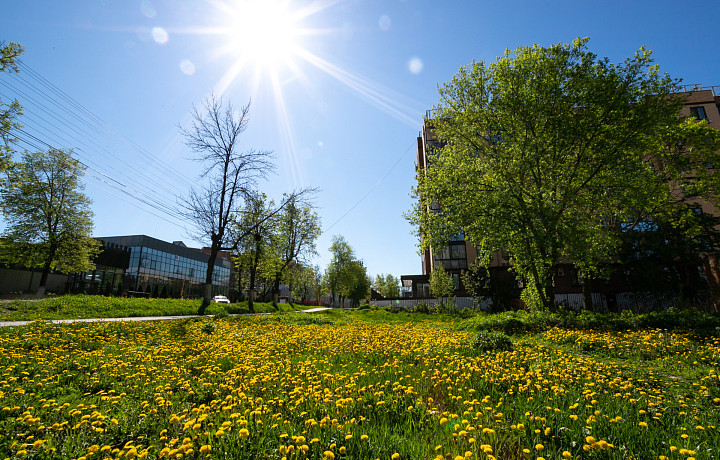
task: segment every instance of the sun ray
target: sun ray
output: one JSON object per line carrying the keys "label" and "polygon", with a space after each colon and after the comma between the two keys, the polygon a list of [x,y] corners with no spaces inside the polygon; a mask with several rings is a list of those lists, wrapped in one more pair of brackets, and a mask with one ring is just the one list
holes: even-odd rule
{"label": "sun ray", "polygon": [[285,101],[284,94],[282,90],[281,84],[276,73],[271,73],[271,79],[275,101],[275,109],[280,122],[280,130],[284,146],[283,150],[290,166],[294,184],[301,187],[304,185],[304,180],[301,167],[298,160],[297,151]]}
{"label": "sun ray", "polygon": [[298,51],[299,56],[311,64],[355,91],[386,112],[405,124],[412,127],[417,126],[417,113],[423,113],[419,103],[412,101],[417,107],[412,107],[397,101],[400,97],[408,99],[383,86],[353,74],[303,49]]}

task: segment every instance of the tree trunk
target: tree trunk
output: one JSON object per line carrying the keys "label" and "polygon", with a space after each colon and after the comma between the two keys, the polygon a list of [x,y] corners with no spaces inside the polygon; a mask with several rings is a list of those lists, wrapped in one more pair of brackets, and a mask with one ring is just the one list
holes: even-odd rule
{"label": "tree trunk", "polygon": [[49,276],[51,265],[57,251],[57,245],[51,243],[49,250],[48,255],[45,261],[42,272],[37,293],[37,297],[42,297],[46,291],[47,280]]}
{"label": "tree trunk", "polygon": [[254,305],[255,291],[254,287],[255,285],[256,269],[253,265],[250,270],[250,277],[248,295],[248,306],[249,312],[254,313]]}
{"label": "tree trunk", "polygon": [[532,268],[533,281],[532,281],[540,299],[541,304],[540,307],[545,311],[555,311],[554,293],[552,283],[552,277],[542,277],[536,268]]}
{"label": "tree trunk", "polygon": [[273,298],[272,303],[273,301],[273,307],[277,310],[279,310],[278,305],[279,292],[280,276],[279,274],[276,274],[275,278],[273,282]]}
{"label": "tree trunk", "polygon": [[219,249],[219,245],[215,237],[213,239],[207,267],[205,283],[203,293],[203,298],[197,314],[201,316],[205,315],[206,308],[210,305],[212,297],[212,278],[215,263]]}
{"label": "tree trunk", "polygon": [[593,306],[592,287],[591,279],[585,278],[583,281],[583,294],[584,306],[586,310],[591,311],[593,310]]}

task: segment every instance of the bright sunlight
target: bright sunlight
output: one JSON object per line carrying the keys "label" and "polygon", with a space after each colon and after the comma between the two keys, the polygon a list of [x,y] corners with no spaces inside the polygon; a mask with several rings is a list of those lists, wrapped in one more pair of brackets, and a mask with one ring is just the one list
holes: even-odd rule
{"label": "bright sunlight", "polygon": [[281,68],[291,65],[292,58],[300,48],[299,37],[301,33],[299,26],[300,15],[290,10],[288,1],[256,0],[239,0],[227,5],[233,7],[228,10],[228,22],[229,52],[236,55],[239,60],[271,72],[278,72]]}

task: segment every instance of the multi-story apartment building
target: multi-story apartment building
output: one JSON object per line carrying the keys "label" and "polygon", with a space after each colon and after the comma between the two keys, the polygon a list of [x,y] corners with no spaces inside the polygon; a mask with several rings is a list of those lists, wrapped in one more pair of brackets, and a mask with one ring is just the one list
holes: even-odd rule
{"label": "multi-story apartment building", "polygon": [[[456,296],[468,295],[462,283],[461,273],[477,260],[477,251],[474,242],[465,240],[464,235],[459,235],[445,247],[425,250],[422,254],[422,275],[406,275],[401,277],[404,289],[410,297],[429,297],[429,276],[439,264],[453,277]],[[720,86],[704,87],[698,84],[684,87],[686,99],[681,112],[683,116],[693,116],[698,119],[706,120],[711,127],[720,130]],[[554,276],[554,288],[557,302],[578,306],[582,304],[583,283],[572,262],[556,264]],[[611,276],[609,280],[593,280],[592,285],[593,304],[611,308],[628,292],[635,288],[628,284],[628,277],[619,272]],[[427,111],[422,129],[417,138],[417,149],[416,166],[418,174],[423,174],[423,170],[428,166],[428,158],[432,151],[442,147],[442,143],[433,132],[429,123],[432,119],[432,111]],[[698,267],[714,295],[720,302],[720,258],[712,252],[703,255],[703,267]],[[508,270],[511,264],[512,255],[502,251],[492,255],[488,268],[491,276],[502,277],[518,286],[517,293],[522,285],[522,280],[516,280]],[[717,215],[714,203],[699,200],[697,210],[705,213]]]}

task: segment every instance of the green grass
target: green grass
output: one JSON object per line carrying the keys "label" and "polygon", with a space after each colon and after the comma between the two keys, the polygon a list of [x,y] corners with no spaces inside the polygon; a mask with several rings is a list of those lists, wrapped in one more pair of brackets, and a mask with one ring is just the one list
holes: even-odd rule
{"label": "green grass", "polygon": [[[333,457],[337,460],[458,458],[528,460],[561,458],[565,451],[574,458],[603,459],[625,458],[716,459],[720,442],[720,338],[683,328],[612,331],[603,326],[613,318],[597,318],[601,326],[596,329],[532,325],[533,332],[514,332],[510,350],[505,336],[464,330],[468,324],[452,316],[387,312],[380,309],[348,312],[337,309],[306,316],[284,311],[270,315],[183,319],[163,322],[78,323],[61,325],[36,322],[24,327],[0,328],[0,457],[113,459],[144,458],[206,458],[203,449],[213,458],[324,459]],[[502,315],[482,321],[504,322]]]}
{"label": "green grass", "polygon": [[[166,299],[156,298],[149,299],[82,295],[68,295],[37,300],[16,300],[0,304],[3,313],[0,317],[0,321],[41,320],[95,318],[113,318],[159,316],[184,316],[197,314],[201,300]],[[249,313],[246,301],[229,305],[221,304],[211,304],[206,311],[206,315],[215,315],[225,311],[231,314],[238,314]],[[255,302],[254,311],[258,313],[268,313],[280,311],[290,311],[311,308],[306,306],[285,304],[278,304],[278,311],[269,303]]]}

